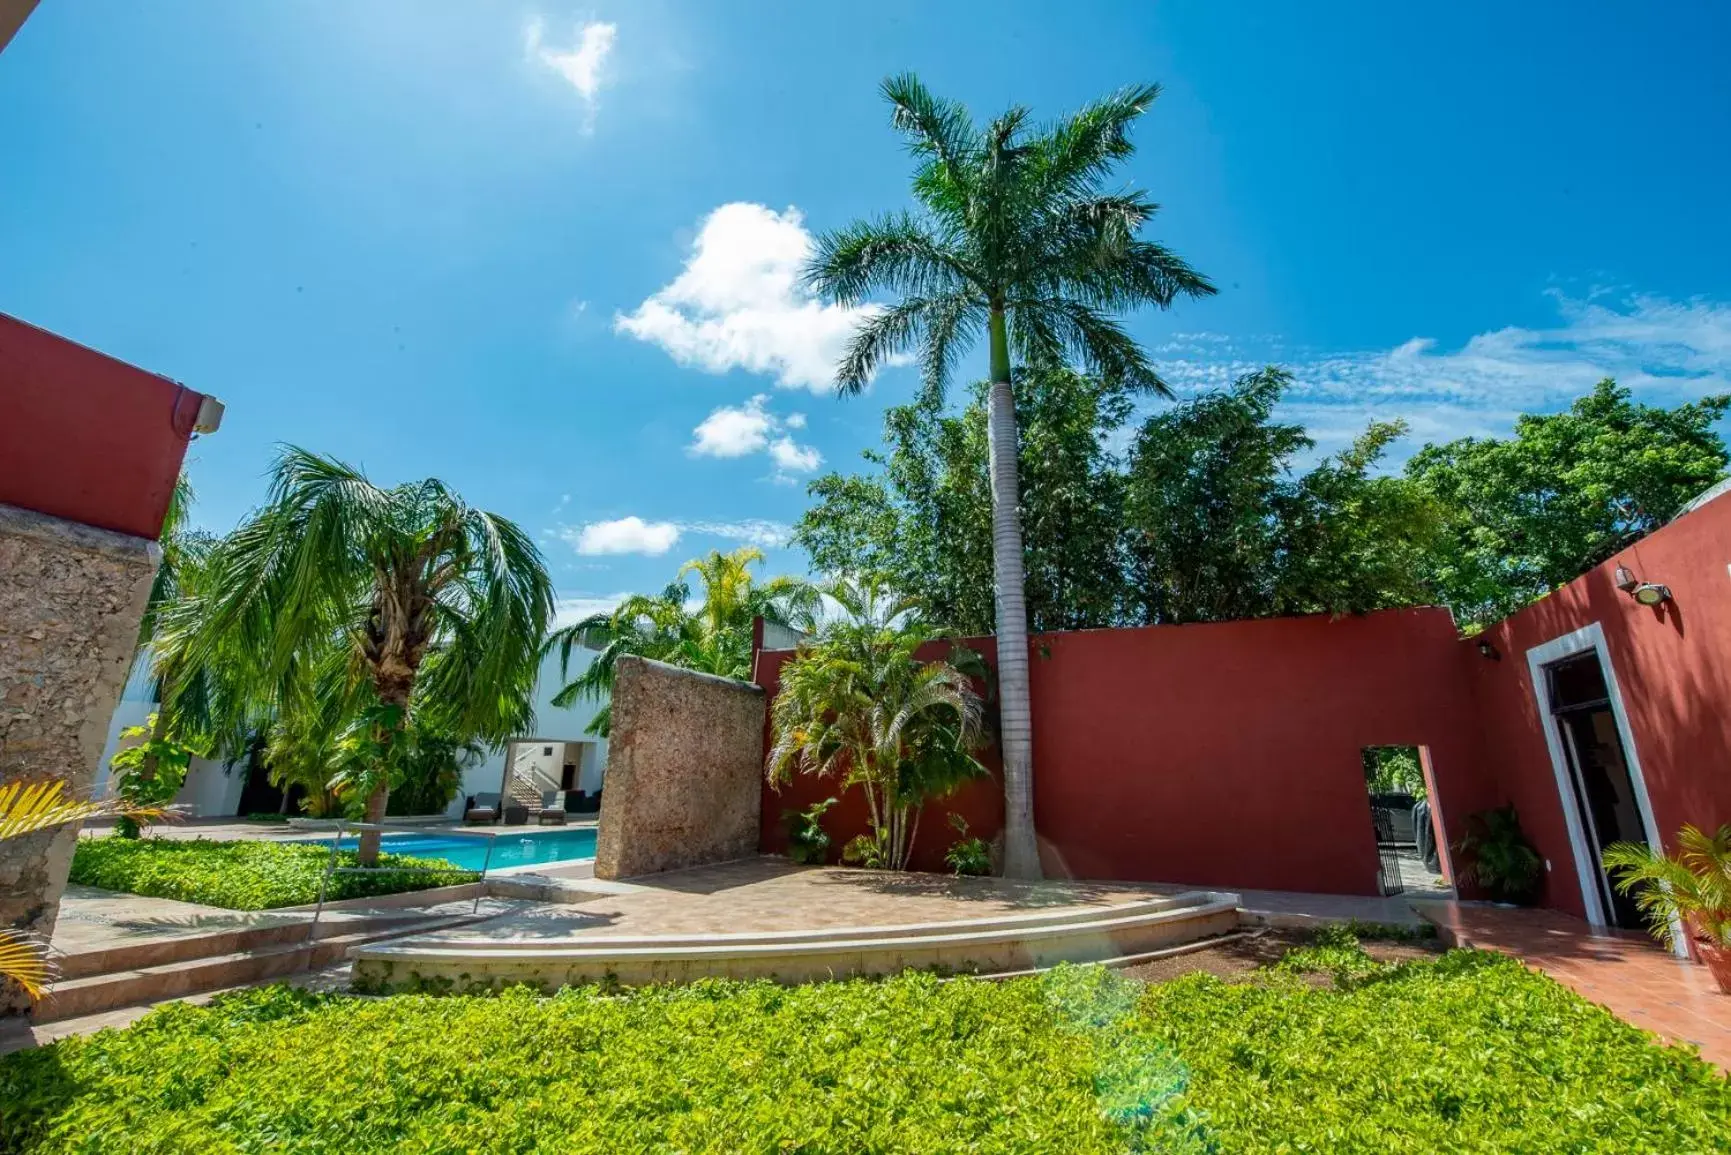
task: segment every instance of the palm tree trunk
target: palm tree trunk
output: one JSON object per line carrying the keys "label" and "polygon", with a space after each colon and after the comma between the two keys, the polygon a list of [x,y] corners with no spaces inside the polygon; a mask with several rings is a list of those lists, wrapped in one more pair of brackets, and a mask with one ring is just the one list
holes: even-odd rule
{"label": "palm tree trunk", "polygon": [[990,353],[991,381],[988,413],[989,461],[992,498],[997,667],[1000,701],[1000,736],[1005,794],[1004,877],[1034,879],[1041,875],[1033,815],[1031,720],[1026,606],[1024,592],[1024,555],[1019,513],[1018,438],[1005,319],[1002,309],[994,306],[990,315]]}
{"label": "palm tree trunk", "polygon": [[[410,669],[406,677],[375,674],[375,686],[380,702],[385,705],[398,707],[395,725],[380,727],[378,751],[381,764],[378,769],[378,780],[366,801],[364,820],[368,825],[382,823],[386,816],[389,793],[389,770],[392,748],[406,726],[408,705],[411,696],[415,671]],[[377,866],[382,832],[367,829],[361,833],[357,848],[357,864],[364,867]]]}

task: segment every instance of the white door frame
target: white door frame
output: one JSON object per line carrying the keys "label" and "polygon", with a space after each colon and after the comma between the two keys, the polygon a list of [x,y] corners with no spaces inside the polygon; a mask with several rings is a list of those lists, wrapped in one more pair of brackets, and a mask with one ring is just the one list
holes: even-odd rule
{"label": "white door frame", "polygon": [[[1528,650],[1526,656],[1533,692],[1552,765],[1576,866],[1577,879],[1589,923],[1600,929],[1609,925],[1598,887],[1599,866],[1591,854],[1580,816],[1582,806],[1564,750],[1564,739],[1550,702],[1544,667],[1588,651],[1596,652],[1606,682],[1609,704],[1634,788],[1638,808],[1649,845],[1658,850],[1663,847],[1614,666],[1600,623],[1594,622]],[[1687,947],[1682,935],[1677,935],[1680,956],[1687,957]]]}

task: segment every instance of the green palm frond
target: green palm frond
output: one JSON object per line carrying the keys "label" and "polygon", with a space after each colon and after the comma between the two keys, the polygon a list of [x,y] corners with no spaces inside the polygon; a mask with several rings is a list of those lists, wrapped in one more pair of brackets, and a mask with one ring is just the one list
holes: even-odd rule
{"label": "green palm frond", "polygon": [[1164,392],[1166,386],[1111,314],[1147,306],[1167,308],[1181,298],[1215,293],[1214,285],[1171,251],[1138,235],[1159,208],[1141,193],[1105,187],[1133,151],[1129,131],[1157,98],[1159,87],[1145,84],[1117,92],[1046,128],[1035,128],[1026,109],[1012,108],[981,129],[962,106],[935,96],[910,74],[884,82],[894,127],[904,135],[917,162],[912,189],[919,208],[860,221],[818,237],[804,275],[807,285],[829,300],[855,306],[889,297],[862,321],[837,369],[837,389],[855,393],[893,357],[917,350],[930,388],[941,391],[961,352],[985,331],[988,311],[1002,311],[1026,360],[1052,363],[1068,357],[1133,389]]}
{"label": "green palm frond", "polygon": [[1698,935],[1722,946],[1731,946],[1731,822],[1710,834],[1692,825],[1684,825],[1677,837],[1678,852],[1670,855],[1645,844],[1622,842],[1609,846],[1601,857],[1604,868],[1615,876],[1613,882],[1618,891],[1632,897],[1647,920],[1651,933],[1672,948],[1677,947],[1677,932]]}

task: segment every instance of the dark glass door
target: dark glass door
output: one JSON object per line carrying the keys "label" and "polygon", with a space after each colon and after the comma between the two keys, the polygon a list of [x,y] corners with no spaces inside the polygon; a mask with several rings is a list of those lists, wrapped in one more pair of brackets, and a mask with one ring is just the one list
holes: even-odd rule
{"label": "dark glass door", "polygon": [[1615,891],[1601,863],[1603,850],[1614,842],[1648,843],[1627,758],[1609,701],[1609,692],[1597,651],[1590,651],[1546,667],[1551,710],[1559,731],[1574,790],[1573,802],[1592,856],[1592,868],[1610,924],[1634,929],[1644,924],[1632,900]]}

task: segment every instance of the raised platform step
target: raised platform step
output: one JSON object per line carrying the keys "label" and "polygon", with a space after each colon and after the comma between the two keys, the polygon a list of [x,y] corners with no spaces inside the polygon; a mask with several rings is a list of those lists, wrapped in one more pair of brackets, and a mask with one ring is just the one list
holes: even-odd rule
{"label": "raised platform step", "polygon": [[[61,978],[35,1007],[32,1016],[35,1022],[46,1023],[142,1003],[153,1003],[212,990],[243,985],[323,967],[344,959],[357,947],[398,936],[447,929],[475,920],[464,916],[405,918],[399,916],[320,924],[317,937],[307,942],[307,925],[294,924],[140,944],[123,949],[130,965],[118,967],[110,956],[104,970],[91,974],[89,959],[77,964],[84,973],[68,976],[63,966]],[[245,936],[234,950],[218,950],[236,935]],[[122,951],[99,952],[113,957]]]}
{"label": "raised platform step", "polygon": [[943,923],[712,935],[622,936],[577,933],[561,940],[440,936],[412,937],[358,949],[352,956],[358,983],[386,987],[435,981],[466,989],[527,983],[545,988],[608,979],[630,985],[690,981],[704,977],[767,978],[792,982],[892,973],[907,969],[940,968],[959,973],[989,973],[1111,958],[1226,934],[1238,927],[1238,896],[1229,893],[1193,892],[1109,906],[1077,906]]}
{"label": "raised platform step", "polygon": [[[313,922],[311,914],[289,919],[275,912],[265,912],[279,919],[254,926],[234,926],[197,933],[168,934],[97,948],[55,953],[53,959],[60,982],[189,960],[304,943]],[[426,916],[411,911],[385,911],[363,914],[333,913],[316,924],[316,937],[320,939],[394,927],[416,929],[427,921]]]}

